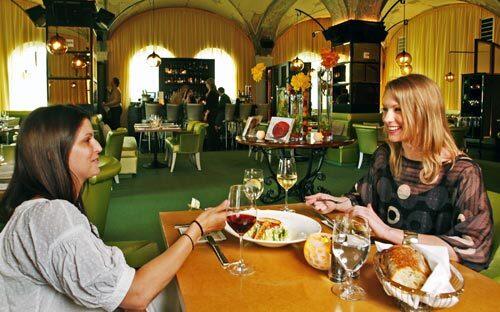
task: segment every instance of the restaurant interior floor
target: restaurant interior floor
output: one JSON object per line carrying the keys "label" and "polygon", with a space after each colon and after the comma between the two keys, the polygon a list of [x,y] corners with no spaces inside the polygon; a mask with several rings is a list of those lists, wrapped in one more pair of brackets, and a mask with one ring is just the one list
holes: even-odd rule
{"label": "restaurant interior floor", "polygon": [[[265,164],[247,156],[248,151],[220,151],[218,152],[203,152],[202,157],[202,171],[197,171],[185,155],[179,155],[174,173],[166,169],[145,169],[140,167],[137,175],[132,178],[121,178],[120,183],[114,185],[108,214],[106,232],[103,236],[108,240],[150,240],[158,242],[160,246],[164,247],[158,214],[161,211],[185,210],[192,197],[199,199],[203,208],[216,205],[226,198],[230,185],[241,183],[244,169],[253,167],[264,168]],[[359,171],[355,166],[338,166],[325,164],[322,170],[328,178],[319,184],[332,191],[333,194],[341,194],[348,191],[352,186],[367,171],[368,163],[367,160]],[[500,192],[500,181],[497,176],[500,171],[500,163],[487,160],[477,160],[483,170],[485,184],[487,189],[496,192]],[[140,154],[139,166],[151,160],[150,154]],[[306,169],[307,162],[298,162],[299,179]],[[277,168],[277,157],[272,160]],[[292,197],[292,202],[297,200]]]}

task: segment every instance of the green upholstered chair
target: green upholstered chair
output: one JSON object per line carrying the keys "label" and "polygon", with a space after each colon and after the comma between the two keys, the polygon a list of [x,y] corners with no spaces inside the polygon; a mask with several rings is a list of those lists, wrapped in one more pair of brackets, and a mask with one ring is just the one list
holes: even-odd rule
{"label": "green upholstered chair", "polygon": [[95,138],[101,145],[104,149],[105,143],[106,138],[102,127],[102,123],[103,123],[101,114],[97,114],[92,116],[91,116],[90,120],[94,131],[94,136]]}
{"label": "green upholstered chair", "polygon": [[493,213],[494,225],[494,239],[492,249],[492,260],[488,269],[481,271],[482,274],[491,278],[500,283],[500,220],[500,193],[488,191],[488,196],[490,200],[492,208]]}
{"label": "green upholstered chair", "polygon": [[200,155],[203,150],[203,145],[208,125],[207,123],[199,122],[195,122],[197,123],[192,123],[193,127],[193,132],[188,132],[182,133],[178,135],[176,140],[171,140],[167,139],[166,142],[167,148],[166,157],[171,167],[171,172],[174,171],[177,154],[189,154],[195,156],[196,166],[199,171],[201,171]]}
{"label": "green upholstered chair", "polygon": [[355,129],[357,137],[359,150],[359,154],[358,169],[362,167],[361,166],[363,161],[363,155],[366,154],[370,155],[374,153],[378,146],[378,140],[379,126],[372,125],[368,125],[354,124],[353,126]]}
{"label": "green upholstered chair", "polygon": [[7,145],[2,144],[1,147],[1,151],[2,155],[4,158],[4,162],[6,162],[8,164],[14,164],[15,159],[15,155],[16,145],[14,142],[13,144]]}
{"label": "green upholstered chair", "polygon": [[[377,123],[381,122],[381,113],[332,113],[332,125],[331,127],[334,140],[341,141],[354,139],[356,136],[353,126],[354,123],[374,122]],[[358,161],[359,147],[357,142],[337,148],[332,148],[328,149],[326,157],[326,162],[332,164],[341,165],[352,164],[356,164]]]}
{"label": "green upholstered chair", "polygon": [[[82,201],[88,218],[97,228],[101,236],[104,237],[108,208],[110,199],[112,183],[112,178],[120,172],[121,166],[119,161],[113,157],[101,155],[99,166],[101,171],[98,175],[91,178],[85,183],[82,195]],[[140,267],[160,254],[157,244],[149,241],[139,240],[141,241],[124,241],[114,242],[104,241],[108,245],[115,246],[121,249],[124,254],[126,260],[129,265],[136,268]]]}
{"label": "green upholstered chair", "polygon": [[450,127],[450,131],[454,139],[457,146],[460,150],[465,151],[467,150],[465,137],[470,128],[466,127]]}
{"label": "green upholstered chair", "polygon": [[[113,157],[120,161],[121,159],[122,151],[123,147],[124,139],[127,133],[127,128],[118,128],[107,133],[106,144],[104,148],[104,155]],[[115,177],[116,183],[119,183],[118,173]]]}
{"label": "green upholstered chair", "polygon": [[136,140],[134,136],[125,136],[123,142],[121,157],[120,161],[122,166],[120,174],[130,174],[134,175],[137,174],[138,154],[138,148]]}

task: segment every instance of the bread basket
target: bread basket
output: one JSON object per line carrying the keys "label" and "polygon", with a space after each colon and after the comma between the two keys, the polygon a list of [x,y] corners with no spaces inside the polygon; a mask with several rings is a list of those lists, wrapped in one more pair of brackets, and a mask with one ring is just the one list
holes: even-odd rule
{"label": "bread basket", "polygon": [[451,307],[459,301],[459,297],[463,291],[464,283],[463,275],[452,265],[450,265],[451,275],[450,283],[456,291],[450,293],[434,294],[427,293],[423,291],[406,287],[391,280],[387,274],[386,266],[383,262],[382,252],[377,252],[374,258],[374,263],[376,274],[383,287],[385,292],[390,296],[395,297],[398,301],[399,308],[403,311],[429,311],[433,308],[446,308]]}

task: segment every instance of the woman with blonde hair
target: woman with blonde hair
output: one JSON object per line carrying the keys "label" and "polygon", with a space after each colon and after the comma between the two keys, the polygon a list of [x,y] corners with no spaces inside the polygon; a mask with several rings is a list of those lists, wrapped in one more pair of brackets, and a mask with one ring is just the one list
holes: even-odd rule
{"label": "woman with blonde hair", "polygon": [[483,270],[489,265],[493,236],[493,223],[491,206],[484,185],[480,167],[458,149],[451,135],[447,122],[442,97],[438,85],[426,76],[413,74],[390,81],[387,85],[383,99],[383,120],[387,137],[387,143],[379,146],[373,156],[369,171],[347,195],[339,197],[319,193],[306,198],[306,202],[322,213],[328,213],[334,210],[341,211],[367,219],[375,237],[396,244],[409,242],[443,246],[447,247],[451,259],[462,263],[476,270]]}

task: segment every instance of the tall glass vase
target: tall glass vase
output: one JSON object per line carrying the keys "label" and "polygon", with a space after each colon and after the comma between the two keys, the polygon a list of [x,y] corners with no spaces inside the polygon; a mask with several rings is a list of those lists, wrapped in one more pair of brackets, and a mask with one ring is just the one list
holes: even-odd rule
{"label": "tall glass vase", "polygon": [[[332,125],[332,117],[334,97],[333,92],[333,70],[323,68],[318,75],[320,81],[319,86],[320,102],[319,109],[320,120],[322,120],[324,124],[328,125],[324,130],[330,130]],[[323,131],[325,135],[327,131]]]}
{"label": "tall glass vase", "polygon": [[303,111],[303,97],[302,93],[299,92],[291,96],[290,111],[290,117],[294,118],[295,119],[293,128],[293,137],[297,138],[301,138],[302,137],[302,133]]}

